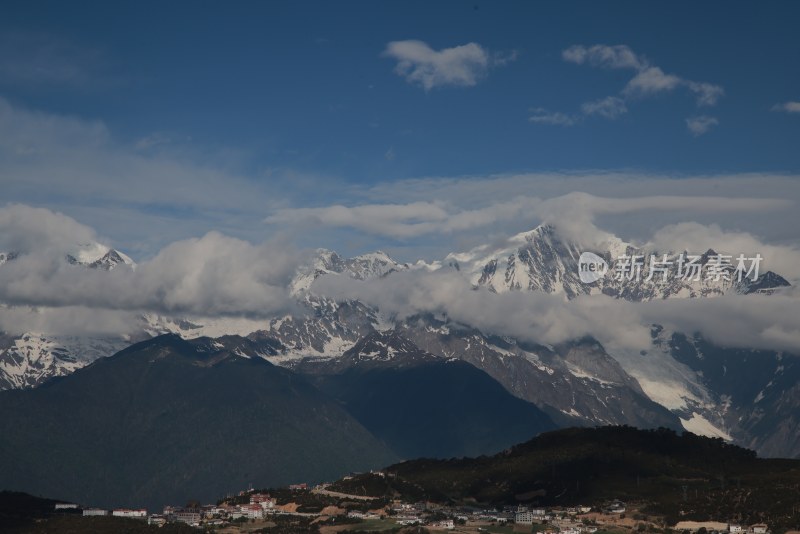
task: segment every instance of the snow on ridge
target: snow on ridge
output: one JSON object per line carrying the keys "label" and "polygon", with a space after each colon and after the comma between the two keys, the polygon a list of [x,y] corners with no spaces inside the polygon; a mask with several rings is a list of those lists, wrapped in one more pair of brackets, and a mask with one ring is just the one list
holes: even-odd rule
{"label": "snow on ridge", "polygon": [[715,426],[699,413],[693,411],[691,418],[688,419],[680,418],[682,426],[688,431],[698,435],[709,437],[716,437],[721,438],[726,441],[731,441],[734,439],[725,431]]}
{"label": "snow on ridge", "polygon": [[110,252],[111,248],[96,242],[89,243],[78,244],[68,250],[67,253],[81,264],[90,264],[100,259]]}

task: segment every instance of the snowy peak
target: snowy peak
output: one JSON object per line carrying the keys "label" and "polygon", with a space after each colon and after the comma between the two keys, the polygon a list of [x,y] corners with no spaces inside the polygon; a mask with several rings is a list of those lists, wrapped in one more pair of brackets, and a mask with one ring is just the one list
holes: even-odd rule
{"label": "snowy peak", "polygon": [[377,366],[390,366],[394,368],[411,366],[433,361],[441,361],[441,359],[423,350],[412,341],[395,331],[388,331],[384,332],[374,332],[362,338],[349,349],[331,366],[336,369],[343,369],[353,367],[362,368],[373,368]]}
{"label": "snowy peak", "polygon": [[[789,284],[784,278],[772,272],[762,273],[756,281],[744,277],[740,280],[734,264],[716,265],[721,255],[712,249],[694,256],[698,271],[687,271],[686,261],[692,256],[688,253],[666,255],[632,245],[611,235],[596,247],[581,247],[576,243],[562,238],[554,226],[542,225],[531,231],[518,234],[508,240],[509,246],[491,250],[483,246],[461,254],[450,254],[447,258],[450,265],[467,274],[473,286],[484,287],[494,292],[529,290],[563,295],[570,299],[580,295],[601,294],[633,301],[643,301],[659,299],[719,296],[731,291],[739,293],[770,293]],[[594,252],[609,265],[605,276],[589,284],[580,280],[579,261],[583,252]],[[660,270],[651,276],[651,262],[654,258]],[[624,269],[626,262],[639,264]],[[713,267],[717,274],[709,277],[709,272]]]}
{"label": "snowy peak", "polygon": [[345,261],[345,271],[354,278],[361,280],[383,277],[395,271],[407,269],[408,266],[397,262],[387,254],[381,251],[357,256]]}
{"label": "snowy peak", "polygon": [[335,252],[323,249],[319,249],[311,264],[299,269],[291,284],[291,292],[296,295],[308,291],[314,281],[320,276],[332,274],[345,275],[358,280],[365,280],[384,277],[393,272],[410,268],[407,264],[401,264],[382,251],[378,251],[349,258],[344,258]]}
{"label": "snowy peak", "polygon": [[67,261],[73,264],[88,265],[99,260],[112,250],[108,247],[95,241],[88,243],[80,243],[69,247],[65,254]]}
{"label": "snowy peak", "polygon": [[[109,271],[119,266],[126,266],[132,269],[136,269],[136,263],[127,255],[117,250],[108,247],[99,243],[86,243],[67,248],[66,252],[62,249],[60,258],[70,264],[84,266],[95,269]],[[11,252],[0,252],[0,266],[4,264],[15,260],[20,257],[21,253],[13,251]]]}
{"label": "snowy peak", "polygon": [[116,250],[112,249],[100,258],[88,264],[89,267],[97,269],[109,271],[121,265],[127,266],[133,268],[136,266],[135,262],[128,256]]}
{"label": "snowy peak", "polygon": [[83,265],[95,269],[109,271],[121,265],[135,268],[136,264],[130,257],[114,249],[112,249],[98,243],[92,243],[90,244],[80,245],[74,250],[66,254],[66,260],[70,263],[76,265]]}
{"label": "snowy peak", "polygon": [[451,264],[468,275],[473,285],[485,287],[494,292],[503,292],[517,290],[532,290],[563,294],[570,298],[591,292],[591,288],[581,283],[578,277],[578,259],[582,251],[577,245],[561,239],[552,225],[541,225],[533,230],[515,235],[508,240],[508,246],[490,250],[485,246],[478,247],[469,252],[461,254],[450,254],[447,258]]}
{"label": "snowy peak", "polygon": [[262,359],[266,360],[270,357],[277,355],[281,345],[274,340],[264,337],[258,341],[234,335],[228,335],[217,338],[202,337],[189,341],[202,356],[201,363],[205,365],[215,365],[225,360],[246,359]]}
{"label": "snowy peak", "polygon": [[17,336],[12,336],[0,333],[0,391],[7,389],[23,389],[35,387],[55,376],[65,376],[99,358],[111,355],[129,344],[121,338],[96,338],[69,336],[56,336],[39,333],[27,333]]}

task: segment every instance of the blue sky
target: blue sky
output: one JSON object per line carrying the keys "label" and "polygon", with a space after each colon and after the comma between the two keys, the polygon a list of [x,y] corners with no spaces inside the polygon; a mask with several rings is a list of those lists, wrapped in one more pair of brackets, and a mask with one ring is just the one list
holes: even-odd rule
{"label": "blue sky", "polygon": [[[504,190],[488,204],[546,189],[551,197],[572,192],[579,186],[552,187],[559,175],[623,173],[659,183],[652,190],[681,192],[684,177],[712,176],[719,181],[698,185],[704,195],[716,190],[735,197],[752,195],[752,185],[726,189],[724,176],[778,176],[794,187],[800,166],[800,33],[800,6],[789,3],[675,2],[658,4],[635,2],[401,2],[128,2],[5,2],[0,26],[0,82],[6,147],[0,147],[0,200],[59,210],[97,229],[101,235],[140,256],[151,255],[168,242],[215,229],[256,242],[282,233],[306,246],[333,246],[356,252],[380,245],[406,257],[473,243],[453,230],[438,236],[380,232],[323,218],[315,229],[282,226],[287,210],[427,201],[440,203],[448,214],[481,207],[478,199],[460,197],[461,187],[442,187],[456,179],[512,187],[490,177],[529,176],[521,190]],[[536,221],[525,217],[481,229],[481,236],[522,230]],[[580,190],[603,194],[601,178],[580,185]],[[759,196],[787,197],[770,181]],[[710,223],[722,220],[693,215],[690,219]],[[412,214],[404,222],[426,217]]]}

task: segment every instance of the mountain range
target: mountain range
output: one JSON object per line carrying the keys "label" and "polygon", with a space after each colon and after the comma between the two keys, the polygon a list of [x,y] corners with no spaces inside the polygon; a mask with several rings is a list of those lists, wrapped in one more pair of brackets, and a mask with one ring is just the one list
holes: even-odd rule
{"label": "mountain range", "polygon": [[[341,396],[341,383],[367,386],[366,375],[379,375],[389,368],[402,373],[410,357],[455,373],[457,359],[487,374],[515,397],[531,404],[558,426],[630,425],[638,427],[683,429],[750,447],[766,456],[800,456],[800,436],[795,415],[800,409],[800,368],[795,355],[776,351],[734,348],[712,343],[697,332],[677,332],[653,324],[650,342],[634,349],[609,348],[589,336],[554,344],[533,342],[482,330],[441,315],[422,313],[400,318],[357,299],[334,299],[315,290],[318,280],[339,277],[379,284],[400,273],[419,270],[457,273],[477,292],[544,292],[571,299],[599,294],[634,302],[668,299],[711,298],[733,292],[764,298],[790,284],[776,272],[763,272],[757,282],[734,280],[687,280],[677,276],[619,280],[610,275],[589,286],[578,279],[578,263],[582,247],[562,237],[556,228],[545,225],[511,238],[506,245],[478,247],[468,252],[451,254],[437,262],[399,263],[383,252],[348,258],[320,249],[311,263],[299,269],[288,287],[302,312],[261,321],[167,316],[150,313],[141,314],[133,336],[96,338],[31,332],[0,338],[0,389],[33,388],[55,376],[62,376],[140,340],[170,332],[187,339],[234,334],[247,339],[268,362],[305,375],[346,405],[355,401]],[[66,258],[80,267],[101,269],[136,268],[127,256],[112,250],[89,247],[94,253]],[[611,265],[617,256],[655,253],[612,238],[594,252]],[[706,265],[716,253],[712,249],[697,256]],[[407,451],[424,454],[424,448],[412,448]]]}
{"label": "mountain range", "polygon": [[65,377],[54,378],[34,389],[4,391],[0,396],[0,487],[36,494],[49,494],[89,505],[147,507],[154,510],[194,498],[209,502],[254,483],[283,486],[293,483],[330,481],[350,472],[379,468],[397,459],[487,454],[556,427],[549,417],[532,404],[515,397],[485,373],[462,361],[442,361],[406,343],[392,360],[403,365],[386,367],[374,349],[392,350],[388,339],[376,333],[349,350],[344,356],[370,365],[314,371],[307,375],[273,365],[265,359],[276,352],[270,346],[238,336],[185,340],[175,334],[167,334],[133,345],[109,358],[101,358]]}

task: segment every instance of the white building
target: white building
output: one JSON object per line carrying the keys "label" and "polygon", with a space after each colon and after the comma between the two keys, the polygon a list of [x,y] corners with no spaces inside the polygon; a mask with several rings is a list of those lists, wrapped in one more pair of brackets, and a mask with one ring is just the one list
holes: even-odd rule
{"label": "white building", "polygon": [[143,509],[134,510],[128,509],[115,509],[112,513],[113,516],[118,517],[145,519],[147,518],[147,511]]}
{"label": "white building", "polygon": [[273,509],[276,503],[276,499],[270,497],[270,495],[257,493],[250,496],[250,505],[255,504],[259,505],[264,509]]}
{"label": "white building", "polygon": [[744,532],[744,528],[740,525],[730,524],[729,527],[729,532],[732,534],[741,534]]}
{"label": "white building", "polygon": [[240,506],[240,511],[249,519],[262,519],[264,516],[264,508],[259,504],[247,504]]}
{"label": "white building", "polygon": [[752,525],[750,531],[751,529],[752,534],[766,534],[768,531],[768,526],[765,524],[755,524],[757,525]]}
{"label": "white building", "polygon": [[174,521],[184,523],[190,525],[199,525],[201,519],[201,515],[199,511],[195,509],[181,509],[179,510],[175,510],[170,516]]}
{"label": "white building", "polygon": [[106,516],[108,515],[108,511],[104,509],[94,508],[86,508],[88,509],[84,509],[82,515],[85,516]]}
{"label": "white building", "polygon": [[528,511],[518,512],[515,515],[515,523],[525,525],[532,525],[534,521],[535,516],[532,512]]}
{"label": "white building", "polygon": [[55,510],[62,510],[77,509],[79,505],[72,503],[58,503],[56,504],[55,505]]}

